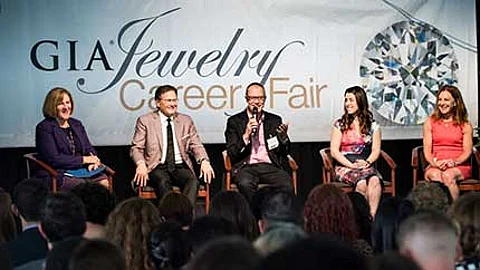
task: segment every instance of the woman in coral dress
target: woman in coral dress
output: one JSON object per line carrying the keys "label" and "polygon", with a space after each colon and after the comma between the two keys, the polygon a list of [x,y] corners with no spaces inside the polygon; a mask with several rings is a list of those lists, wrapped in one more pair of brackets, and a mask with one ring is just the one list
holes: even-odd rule
{"label": "woman in coral dress", "polygon": [[468,115],[460,92],[456,86],[445,85],[437,92],[437,103],[433,113],[424,124],[423,129],[423,141],[425,158],[429,165],[425,171],[425,179],[428,181],[434,181],[443,183],[448,188],[453,200],[457,199],[459,195],[459,189],[456,182],[471,177],[471,167],[469,160],[472,150],[472,127],[468,119]]}

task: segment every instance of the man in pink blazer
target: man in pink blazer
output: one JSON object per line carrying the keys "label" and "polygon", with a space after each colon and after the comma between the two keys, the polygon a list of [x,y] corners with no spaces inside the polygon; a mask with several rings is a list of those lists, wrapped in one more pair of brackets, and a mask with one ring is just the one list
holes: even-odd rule
{"label": "man in pink blazer", "polygon": [[[158,200],[167,192],[171,190],[171,185],[180,187],[183,193],[195,204],[197,191],[197,179],[194,173],[193,165],[188,154],[191,154],[200,166],[200,178],[203,174],[205,182],[210,183],[214,175],[208,156],[202,143],[200,137],[190,116],[177,112],[178,102],[177,89],[169,85],[164,85],[157,88],[155,95],[157,110],[141,116],[137,119],[135,130],[130,151],[130,155],[136,165],[136,173],[133,181],[140,186],[145,186],[148,181],[152,181],[151,186],[156,190]],[[169,131],[173,136],[169,140]]]}

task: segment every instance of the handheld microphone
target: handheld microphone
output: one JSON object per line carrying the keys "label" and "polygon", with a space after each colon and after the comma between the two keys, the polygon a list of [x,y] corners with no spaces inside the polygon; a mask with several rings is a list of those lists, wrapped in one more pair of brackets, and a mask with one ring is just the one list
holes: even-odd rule
{"label": "handheld microphone", "polygon": [[[257,107],[253,107],[252,113],[253,119],[254,117],[257,121],[258,109]],[[258,130],[258,126],[256,126],[252,128],[252,130],[251,135],[254,136],[255,136]]]}

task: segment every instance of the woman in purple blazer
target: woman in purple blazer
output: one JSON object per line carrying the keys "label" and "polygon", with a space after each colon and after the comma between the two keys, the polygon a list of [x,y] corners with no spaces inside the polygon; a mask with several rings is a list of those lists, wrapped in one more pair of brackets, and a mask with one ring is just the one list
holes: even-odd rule
{"label": "woman in purple blazer", "polygon": [[56,87],[49,91],[45,99],[43,106],[43,114],[45,118],[36,126],[36,148],[40,159],[44,161],[58,171],[59,175],[57,185],[60,189],[67,190],[80,183],[86,181],[94,181],[108,187],[106,174],[100,173],[88,178],[78,178],[64,175],[64,171],[85,168],[91,171],[97,169],[101,164],[100,160],[97,155],[89,140],[84,127],[80,121],[71,117],[74,107],[74,103],[71,95],[67,89]]}

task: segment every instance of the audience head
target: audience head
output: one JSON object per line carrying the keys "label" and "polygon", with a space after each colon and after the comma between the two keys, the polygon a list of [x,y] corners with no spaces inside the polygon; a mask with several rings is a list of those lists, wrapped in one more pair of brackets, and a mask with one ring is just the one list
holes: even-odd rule
{"label": "audience head", "polygon": [[401,223],[398,234],[398,240],[399,252],[412,258],[420,265],[423,270],[436,269],[434,270],[450,269],[454,268],[456,256],[457,236],[456,227],[453,221],[443,214],[433,211],[425,211],[414,214]]}
{"label": "audience head", "polygon": [[87,221],[96,224],[105,225],[108,216],[110,212],[114,209],[115,205],[115,199],[112,193],[105,187],[97,183],[91,182],[85,182],[74,187],[71,192],[76,195],[81,199],[85,206],[86,214]]}
{"label": "audience head", "polygon": [[27,222],[40,222],[40,208],[49,192],[46,184],[41,179],[29,178],[31,179],[26,179],[17,184],[13,192],[12,197],[12,202],[20,218]]}
{"label": "audience head", "polygon": [[258,264],[261,257],[253,247],[252,244],[245,239],[237,236],[230,236],[228,237],[221,237],[214,240],[205,245],[193,258],[189,265],[188,269],[193,270],[222,270],[226,269],[233,270],[250,270],[255,268]]}
{"label": "audience head", "polygon": [[59,114],[59,112],[57,108],[57,105],[61,103],[63,100],[65,96],[69,98],[70,102],[70,109],[69,114],[72,114],[74,109],[74,102],[71,93],[67,90],[63,88],[59,87],[58,87],[51,89],[48,93],[44,101],[43,108],[43,113],[44,117],[48,117],[57,118]]}
{"label": "audience head", "polygon": [[155,264],[157,270],[162,269],[179,269],[187,263],[190,257],[191,252],[187,238],[187,234],[180,225],[174,222],[168,222],[168,221],[158,225],[152,232],[150,235],[148,245],[151,256]]}
{"label": "audience head", "polygon": [[382,253],[391,250],[398,250],[398,246],[396,240],[397,233],[401,222],[414,212],[414,207],[410,201],[397,197],[388,197],[382,201],[375,216],[372,231],[372,245],[375,253]]}
{"label": "audience head", "polygon": [[391,270],[422,270],[418,264],[412,259],[397,252],[391,251],[386,252],[378,255],[371,261],[370,268],[372,270],[382,270],[386,269]]}
{"label": "audience head", "polygon": [[306,234],[303,229],[294,223],[285,222],[276,222],[270,225],[269,225],[265,232],[257,238],[254,242],[254,246],[261,254],[266,255],[271,253],[289,244],[293,243],[298,240],[306,238]]}
{"label": "audience head", "polygon": [[79,198],[75,195],[69,192],[61,192],[47,195],[42,208],[40,228],[49,243],[56,242],[71,237],[82,236],[86,228],[86,220],[85,207]]}
{"label": "audience head", "polygon": [[367,201],[365,197],[361,193],[353,191],[353,192],[346,193],[352,203],[353,211],[354,209],[355,218],[359,234],[359,238],[363,239],[370,243],[371,243],[372,218],[370,213],[370,209]]}
{"label": "audience head", "polygon": [[16,233],[16,225],[15,218],[12,211],[12,203],[10,195],[0,187],[0,244],[11,240],[15,237]]}
{"label": "audience head", "polygon": [[373,115],[369,109],[367,97],[365,90],[359,86],[354,86],[346,89],[344,95],[344,114],[341,120],[341,130],[342,132],[349,129],[356,116],[360,122],[361,132],[363,134],[368,134],[372,124],[373,120]]}
{"label": "audience head", "polygon": [[367,266],[364,257],[359,254],[355,251],[346,243],[336,236],[331,234],[322,234],[300,240],[270,254],[262,261],[258,269],[267,270],[289,270],[293,269],[312,270],[316,269],[329,270],[335,270],[339,269],[346,270],[366,270]]}
{"label": "audience head", "polygon": [[161,223],[161,219],[157,209],[151,202],[138,197],[133,197],[118,204],[114,210],[110,214],[107,220],[106,227],[106,232],[107,238],[120,246],[124,252],[126,260],[126,269],[133,270],[144,269],[149,270],[154,269],[154,264],[148,252],[148,241],[150,232]]}
{"label": "audience head", "polygon": [[331,233],[336,235],[347,242],[351,242],[357,238],[358,234],[352,205],[347,195],[338,188],[332,184],[322,184],[315,187],[309,194],[304,207],[304,228],[307,233]]}
{"label": "audience head", "polygon": [[459,241],[461,246],[463,258],[465,259],[476,258],[480,258],[480,193],[476,192],[471,192],[461,196],[455,202],[450,210],[450,214],[454,221],[458,224],[460,228]]}
{"label": "audience head", "polygon": [[53,243],[52,248],[47,254],[45,261],[45,270],[69,270],[69,262],[76,247],[87,240],[80,237],[70,237]]}
{"label": "audience head", "polygon": [[[432,115],[433,119],[438,120],[442,118],[446,115],[452,114],[453,118],[456,123],[461,124],[468,122],[468,115],[460,90],[456,86],[450,85],[443,85],[437,93],[437,102],[434,111]],[[448,104],[450,106],[439,106],[440,103],[444,104]]]}
{"label": "audience head", "polygon": [[212,198],[209,214],[216,217],[220,217],[224,218],[233,224],[235,231],[249,240],[252,241],[258,236],[258,229],[253,215],[247,201],[240,193],[232,191],[223,191],[220,192]]}
{"label": "audience head", "polygon": [[124,253],[118,246],[108,241],[99,239],[82,241],[74,250],[71,258],[69,262],[69,270],[126,270]]}
{"label": "audience head", "polygon": [[412,202],[415,209],[415,211],[437,211],[442,213],[446,213],[450,206],[449,197],[449,192],[442,189],[440,185],[444,185],[440,183],[423,182],[419,182],[416,186],[409,194],[407,198],[409,200]]}
{"label": "audience head", "polygon": [[189,228],[193,220],[194,213],[194,209],[192,204],[186,195],[174,191],[172,191],[165,194],[160,201],[158,208],[160,215],[164,220],[176,222],[184,228]]}
{"label": "audience head", "polygon": [[299,203],[293,193],[285,191],[280,191],[271,191],[267,193],[261,203],[260,210],[260,214],[261,218],[259,221],[259,226],[260,232],[264,232],[270,224],[278,222],[288,222],[296,224],[301,224],[301,208]]}
{"label": "audience head", "polygon": [[188,233],[188,239],[189,239],[192,251],[194,254],[208,242],[219,237],[226,236],[230,236],[236,233],[232,223],[224,218],[209,215],[205,215],[195,219]]}

